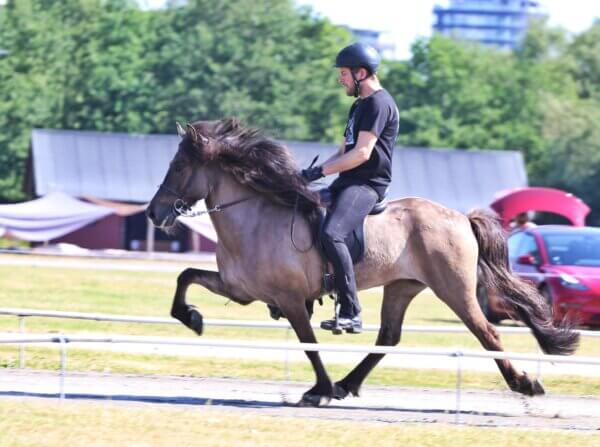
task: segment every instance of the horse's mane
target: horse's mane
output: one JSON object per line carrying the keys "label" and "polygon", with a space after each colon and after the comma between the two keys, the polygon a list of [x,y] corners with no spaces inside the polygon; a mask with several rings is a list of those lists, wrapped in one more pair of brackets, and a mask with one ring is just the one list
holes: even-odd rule
{"label": "horse's mane", "polygon": [[287,207],[295,207],[313,223],[316,219],[320,202],[318,193],[310,190],[307,183],[299,174],[299,169],[293,157],[288,148],[274,140],[263,135],[260,130],[243,126],[238,120],[229,118],[220,121],[206,122],[196,122],[192,124],[197,133],[208,138],[210,143],[201,148],[201,157],[205,160],[216,161],[224,171],[228,172],[240,183],[265,196],[274,202]]}

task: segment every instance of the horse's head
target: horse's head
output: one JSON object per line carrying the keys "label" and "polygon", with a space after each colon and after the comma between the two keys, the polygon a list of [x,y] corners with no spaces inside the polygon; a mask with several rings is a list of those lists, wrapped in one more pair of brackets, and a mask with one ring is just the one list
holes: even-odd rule
{"label": "horse's head", "polygon": [[146,209],[146,215],[152,221],[154,225],[166,231],[174,225],[176,218],[196,202],[207,197],[211,190],[213,176],[210,167],[211,151],[214,141],[210,136],[209,122],[203,123],[188,124],[186,130],[177,122],[177,131],[181,139],[178,149],[169,166],[166,176]]}

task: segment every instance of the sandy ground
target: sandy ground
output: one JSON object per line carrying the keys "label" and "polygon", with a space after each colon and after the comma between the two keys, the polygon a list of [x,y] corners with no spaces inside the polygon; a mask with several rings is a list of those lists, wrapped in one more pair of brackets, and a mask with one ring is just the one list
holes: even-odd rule
{"label": "sandy ground", "polygon": [[[68,373],[64,379],[64,390],[67,399],[105,401],[131,405],[209,406],[234,413],[250,413],[259,415],[382,422],[458,423],[464,425],[543,429],[555,429],[600,432],[600,397],[546,396],[529,398],[510,392],[497,392],[461,391],[457,398],[456,390],[447,390],[370,386],[363,387],[361,397],[332,402],[325,408],[308,408],[295,405],[310,384],[286,382],[251,381],[235,379],[191,378],[80,373]],[[59,373],[14,369],[0,371],[0,398],[54,399],[59,399],[61,379]]]}

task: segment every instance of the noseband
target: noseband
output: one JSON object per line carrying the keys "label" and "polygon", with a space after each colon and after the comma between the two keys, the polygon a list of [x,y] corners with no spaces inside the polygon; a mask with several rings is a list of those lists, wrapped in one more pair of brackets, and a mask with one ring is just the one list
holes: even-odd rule
{"label": "noseband", "polygon": [[248,200],[253,197],[248,197],[240,199],[220,205],[216,205],[215,207],[202,211],[192,211],[191,206],[183,199],[180,196],[176,191],[161,183],[158,188],[160,190],[162,189],[172,195],[176,198],[172,205],[173,213],[178,216],[189,217],[195,217],[219,211]]}

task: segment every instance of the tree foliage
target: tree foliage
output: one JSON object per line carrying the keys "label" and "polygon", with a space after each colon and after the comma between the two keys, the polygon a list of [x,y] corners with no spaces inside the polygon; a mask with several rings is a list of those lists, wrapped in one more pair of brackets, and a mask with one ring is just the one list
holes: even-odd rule
{"label": "tree foliage", "polygon": [[400,142],[405,145],[473,149],[521,150],[524,154],[531,184],[563,188],[580,196],[594,209],[589,222],[600,225],[600,195],[598,182],[600,171],[600,23],[572,39],[563,31],[547,27],[544,23],[535,23],[516,52],[507,53],[438,36],[414,43],[411,60],[389,64],[384,76],[384,83],[399,102],[401,113]]}
{"label": "tree foliage", "polygon": [[234,115],[251,125],[263,128],[277,137],[302,140],[339,139],[343,126],[347,104],[341,91],[335,84],[335,74],[331,63],[338,49],[349,41],[349,33],[323,19],[314,17],[309,10],[295,10],[292,0],[190,0],[183,5],[156,11],[141,10],[133,0],[9,0],[6,6],[0,9],[0,44],[11,53],[0,61],[0,194],[4,200],[23,199],[21,185],[31,130],[35,127],[152,133],[174,132],[174,122],[213,119]]}
{"label": "tree foliage", "polygon": [[[338,49],[351,41],[347,32],[305,9],[296,9],[292,0],[172,0],[166,10],[142,11],[134,0],[10,0],[0,10],[0,46],[11,53],[0,59],[0,200],[24,200],[21,186],[32,128],[36,127],[165,134],[174,130],[174,122],[235,116],[280,138],[338,142],[350,102],[337,84],[332,62]],[[437,36],[415,42],[408,61],[385,61],[380,74],[384,85],[397,100],[401,111],[400,144],[413,146],[521,150],[525,156],[531,184],[560,187],[576,193],[597,210],[590,221],[600,225],[600,194],[596,179],[600,176],[600,27],[598,23],[576,37],[538,22],[532,27],[517,51],[508,53]]]}

